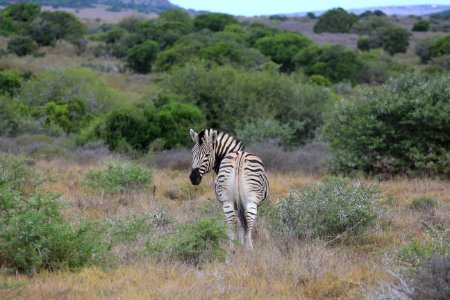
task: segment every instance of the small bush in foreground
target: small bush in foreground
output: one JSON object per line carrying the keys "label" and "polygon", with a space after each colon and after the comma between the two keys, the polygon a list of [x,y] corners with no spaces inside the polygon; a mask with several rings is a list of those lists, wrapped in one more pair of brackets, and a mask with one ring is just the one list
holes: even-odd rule
{"label": "small bush in foreground", "polygon": [[155,242],[147,244],[147,250],[162,259],[172,259],[197,265],[217,260],[223,260],[226,253],[221,244],[227,237],[225,225],[219,223],[216,219],[210,218],[204,218],[189,224],[184,225],[180,225],[176,232],[167,234]]}
{"label": "small bush in foreground", "polygon": [[313,238],[322,236],[329,237],[335,237],[346,231],[351,231],[355,232],[360,231],[369,225],[376,217],[374,210],[374,206],[379,194],[377,190],[372,186],[366,187],[361,182],[357,182],[352,185],[344,178],[332,178],[324,180],[322,184],[318,184],[301,191],[291,191],[287,197],[281,200],[279,207],[283,229],[291,233],[300,238]]}
{"label": "small bush in foreground", "polygon": [[411,209],[418,210],[427,210],[432,209],[438,206],[438,202],[437,199],[429,197],[423,196],[413,199],[413,200],[410,206]]}
{"label": "small bush in foreground", "polygon": [[450,299],[450,254],[445,256],[436,256],[432,258],[420,268],[418,272],[415,275],[413,279],[414,290],[411,296],[412,300],[427,299]]}
{"label": "small bush in foreground", "polygon": [[129,191],[133,189],[137,189],[144,188],[148,184],[152,177],[151,171],[136,164],[123,162],[113,162],[111,161],[106,163],[105,168],[91,170],[86,173],[83,183],[88,186],[95,189],[103,190],[108,193],[113,194]]}

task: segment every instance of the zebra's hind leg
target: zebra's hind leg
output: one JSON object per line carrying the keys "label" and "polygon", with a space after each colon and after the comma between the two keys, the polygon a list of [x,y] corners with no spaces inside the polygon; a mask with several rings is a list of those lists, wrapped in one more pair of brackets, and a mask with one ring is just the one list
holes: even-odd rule
{"label": "zebra's hind leg", "polygon": [[257,214],[257,207],[256,203],[252,201],[252,202],[248,203],[246,207],[247,232],[245,234],[245,243],[247,250],[251,251],[253,250],[252,233]]}
{"label": "zebra's hind leg", "polygon": [[236,236],[236,232],[238,228],[237,219],[233,204],[231,204],[227,202],[226,201],[223,205],[223,209],[226,217],[228,236],[230,241],[230,249],[234,254],[235,248]]}

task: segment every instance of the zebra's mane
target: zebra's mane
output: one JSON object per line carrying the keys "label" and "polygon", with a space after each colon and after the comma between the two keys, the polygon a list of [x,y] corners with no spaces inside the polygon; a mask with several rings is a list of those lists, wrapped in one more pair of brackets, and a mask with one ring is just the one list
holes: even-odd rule
{"label": "zebra's mane", "polygon": [[219,130],[212,128],[208,128],[199,132],[198,137],[198,141],[200,145],[206,141],[207,137],[211,136],[212,133],[215,132],[217,133],[217,137],[215,147],[215,163],[213,168],[217,175],[219,170],[221,162],[225,156],[231,152],[239,150],[244,150],[245,147],[241,140],[235,137],[229,133],[225,131]]}

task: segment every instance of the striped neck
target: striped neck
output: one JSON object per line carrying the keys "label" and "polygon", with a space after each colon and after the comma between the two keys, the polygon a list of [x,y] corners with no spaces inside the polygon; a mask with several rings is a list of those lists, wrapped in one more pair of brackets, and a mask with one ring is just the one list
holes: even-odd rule
{"label": "striped neck", "polygon": [[204,130],[199,133],[199,141],[203,140],[203,136],[211,136],[212,133],[215,132],[217,133],[217,138],[213,147],[214,149],[215,156],[213,169],[217,175],[220,169],[220,165],[224,157],[228,154],[235,151],[241,151],[245,149],[244,145],[240,140],[225,132],[210,128]]}

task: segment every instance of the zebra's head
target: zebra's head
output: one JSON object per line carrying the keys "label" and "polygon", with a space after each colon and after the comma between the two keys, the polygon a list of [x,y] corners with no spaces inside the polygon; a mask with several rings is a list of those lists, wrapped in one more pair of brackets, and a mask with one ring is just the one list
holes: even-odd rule
{"label": "zebra's head", "polygon": [[215,155],[215,151],[214,147],[217,137],[217,131],[213,130],[201,130],[198,134],[192,129],[190,129],[190,134],[195,144],[192,150],[192,170],[190,176],[191,183],[194,185],[198,185],[201,181],[203,176],[204,175],[211,171],[214,165]]}

